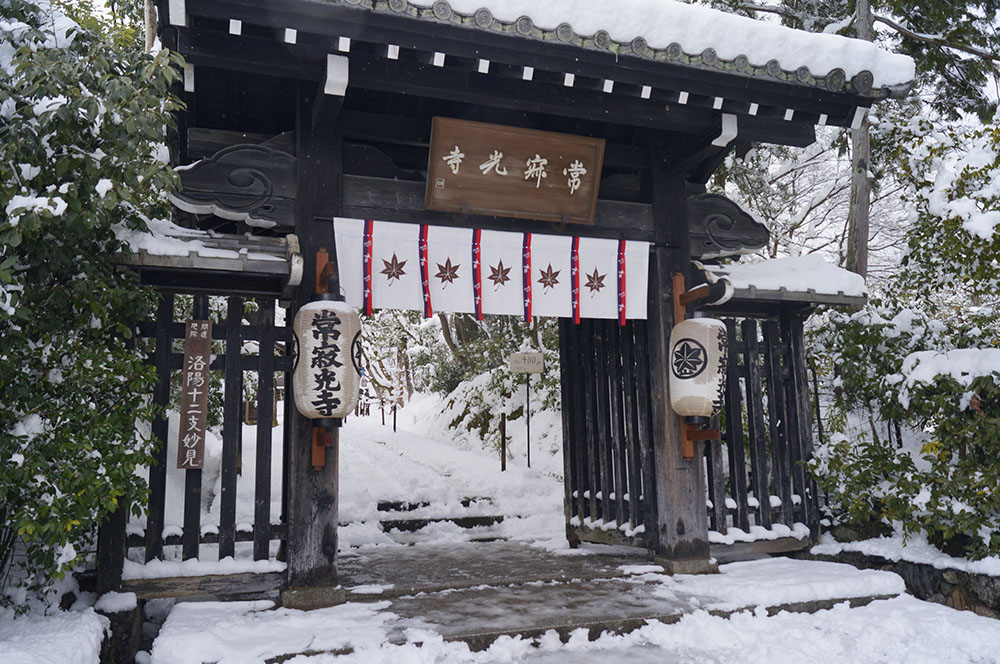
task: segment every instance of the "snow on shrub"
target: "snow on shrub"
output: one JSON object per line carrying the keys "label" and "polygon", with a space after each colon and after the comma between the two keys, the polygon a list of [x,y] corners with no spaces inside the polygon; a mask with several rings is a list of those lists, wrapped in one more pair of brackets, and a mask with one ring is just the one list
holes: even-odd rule
{"label": "snow on shrub", "polygon": [[[1000,352],[995,347],[1000,339],[992,309],[965,311],[965,320],[937,320],[920,310],[875,304],[856,314],[832,313],[814,335],[816,354],[827,363],[832,375],[834,416],[830,420],[835,433],[818,449],[811,466],[841,520],[856,525],[899,526],[906,535],[925,531],[934,544],[964,551],[973,558],[1000,553]],[[868,419],[864,426],[850,427],[850,418]]]}
{"label": "snow on shrub", "polygon": [[[165,51],[154,55],[126,51],[75,24],[47,3],[0,0],[0,226],[0,579],[43,589],[91,550],[94,527],[117,507],[128,506],[137,511],[146,487],[134,470],[149,460],[151,441],[136,434],[136,420],[149,418],[153,372],[130,338],[134,324],[151,309],[151,298],[132,273],[116,268],[109,258],[127,250],[115,230],[144,230],[146,215],[165,215],[165,192],[175,179],[158,155],[177,102],[168,92],[179,60]],[[7,576],[17,540],[26,552],[19,575]]]}

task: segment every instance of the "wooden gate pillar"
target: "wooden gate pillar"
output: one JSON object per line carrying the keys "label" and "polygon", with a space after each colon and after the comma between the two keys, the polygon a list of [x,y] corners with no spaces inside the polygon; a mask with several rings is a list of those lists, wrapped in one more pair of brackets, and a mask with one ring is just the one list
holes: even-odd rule
{"label": "wooden gate pillar", "polygon": [[653,144],[651,169],[654,219],[656,240],[651,248],[648,317],[647,324],[648,332],[654,484],[657,521],[656,546],[657,561],[671,573],[702,573],[717,570],[710,562],[702,441],[695,441],[693,460],[684,460],[679,419],[670,405],[669,390],[670,355],[669,341],[674,322],[672,277],[675,272],[687,273],[690,260],[686,206],[686,185],[683,173],[668,173],[658,144]]}
{"label": "wooden gate pillar", "polygon": [[[289,375],[286,379],[286,482],[287,490],[285,512],[288,527],[287,552],[287,582],[281,598],[283,605],[298,608],[313,608],[343,601],[343,593],[336,582],[337,535],[339,508],[339,428],[333,428],[331,446],[326,449],[325,464],[317,469],[312,466],[312,421],[299,414],[294,405],[294,384]],[[296,126],[297,163],[296,230],[304,262],[303,279],[295,294],[292,317],[299,307],[311,301],[316,291],[316,251],[325,247],[335,261],[332,219],[340,212],[342,179],[341,140],[342,131],[338,118],[343,98],[325,95],[314,87],[304,83],[300,85]]]}

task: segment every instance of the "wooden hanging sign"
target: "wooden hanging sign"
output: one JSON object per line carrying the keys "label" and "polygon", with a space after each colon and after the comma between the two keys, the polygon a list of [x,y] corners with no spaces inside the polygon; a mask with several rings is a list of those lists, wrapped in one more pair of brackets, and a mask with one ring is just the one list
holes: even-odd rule
{"label": "wooden hanging sign", "polygon": [[204,451],[207,420],[208,392],[210,388],[209,372],[212,322],[205,320],[189,320],[186,324],[182,378],[180,420],[178,430],[178,447],[177,468],[186,470],[201,469],[204,463]]}
{"label": "wooden hanging sign", "polygon": [[559,223],[594,224],[605,141],[600,139],[437,117],[433,119],[425,207],[430,210],[531,219]]}

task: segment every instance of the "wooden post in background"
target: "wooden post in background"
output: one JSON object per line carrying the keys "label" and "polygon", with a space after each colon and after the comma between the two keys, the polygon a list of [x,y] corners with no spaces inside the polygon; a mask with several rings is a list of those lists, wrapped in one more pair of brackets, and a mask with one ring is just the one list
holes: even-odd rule
{"label": "wooden post in background", "polygon": [[506,413],[501,413],[500,430],[500,450],[501,470],[502,472],[506,471],[507,442],[506,437]]}

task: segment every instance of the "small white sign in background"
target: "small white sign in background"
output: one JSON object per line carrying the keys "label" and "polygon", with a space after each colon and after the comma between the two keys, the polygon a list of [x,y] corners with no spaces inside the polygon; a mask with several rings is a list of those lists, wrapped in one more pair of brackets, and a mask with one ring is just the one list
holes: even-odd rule
{"label": "small white sign in background", "polygon": [[513,373],[541,373],[544,369],[544,358],[542,352],[520,352],[511,354],[509,362],[509,370]]}

